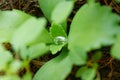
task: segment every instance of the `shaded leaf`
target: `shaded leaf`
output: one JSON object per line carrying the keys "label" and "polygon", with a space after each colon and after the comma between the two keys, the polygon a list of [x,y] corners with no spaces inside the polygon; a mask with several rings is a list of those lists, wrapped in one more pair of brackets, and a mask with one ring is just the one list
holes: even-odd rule
{"label": "shaded leaf", "polygon": [[93,68],[83,67],[79,69],[76,74],[76,77],[80,77],[81,79],[82,80],[94,80],[94,79],[96,75],[96,70]]}

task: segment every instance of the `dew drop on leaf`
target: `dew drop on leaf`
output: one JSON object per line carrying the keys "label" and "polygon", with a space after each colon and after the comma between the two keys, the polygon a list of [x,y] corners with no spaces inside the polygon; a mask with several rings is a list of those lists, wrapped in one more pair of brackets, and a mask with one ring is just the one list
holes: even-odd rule
{"label": "dew drop on leaf", "polygon": [[54,38],[54,43],[57,45],[65,44],[67,42],[67,38],[63,36],[58,36]]}

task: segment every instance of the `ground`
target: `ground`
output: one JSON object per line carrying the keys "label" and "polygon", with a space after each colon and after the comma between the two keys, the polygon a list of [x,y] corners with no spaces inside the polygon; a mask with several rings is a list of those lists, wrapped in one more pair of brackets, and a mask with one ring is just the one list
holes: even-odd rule
{"label": "ground", "polygon": [[[111,47],[109,45],[108,47],[104,47],[100,49],[103,53],[103,56],[101,60],[99,60],[99,65],[100,65],[98,69],[98,70],[100,74],[97,75],[100,75],[101,79],[102,80],[120,80],[120,61],[118,61],[114,59],[109,55],[109,51]],[[44,15],[43,14],[39,7],[38,2],[37,0],[0,0],[0,10],[7,10],[18,9],[24,11],[29,14],[36,17],[40,17]],[[37,59],[31,61],[31,70],[33,74],[46,62],[51,59],[55,57],[57,55],[46,54],[48,55],[44,55],[44,56]],[[96,0],[98,1],[102,4],[100,5],[104,5],[111,6],[113,10],[113,12],[114,12],[120,15],[120,4],[118,4],[113,0]],[[84,0],[76,0],[75,6],[74,9],[71,14],[68,20],[68,27],[71,22],[73,17],[76,13],[79,8],[85,3],[87,2]],[[66,79],[67,80],[81,80],[76,78],[75,79],[75,74],[78,69],[78,66],[74,66],[71,72]],[[24,70],[22,70],[21,74],[24,73]],[[91,55],[92,52],[91,52],[87,55]],[[69,33],[69,30],[68,31]]]}

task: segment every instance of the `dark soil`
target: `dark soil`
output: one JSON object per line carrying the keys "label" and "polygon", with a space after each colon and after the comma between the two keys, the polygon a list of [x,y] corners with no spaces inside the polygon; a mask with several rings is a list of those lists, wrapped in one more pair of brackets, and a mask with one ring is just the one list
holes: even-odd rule
{"label": "dark soil", "polygon": [[[99,65],[100,65],[98,69],[101,79],[102,80],[120,80],[120,61],[118,61],[112,58],[109,54],[110,47],[104,47],[100,49],[102,52],[103,56],[101,60],[99,60]],[[0,0],[0,10],[7,10],[18,9],[23,11],[27,13],[36,17],[40,17],[44,15],[43,14],[39,7],[38,2],[37,0]],[[55,57],[57,55],[46,54],[48,55],[44,55],[44,56],[34,60],[32,60],[30,66],[31,64],[31,70],[33,74],[45,63],[49,60]],[[111,6],[113,10],[113,12],[114,12],[120,15],[120,4],[118,4],[113,0],[96,0],[98,1],[102,4],[100,5],[104,5]],[[73,17],[76,13],[79,8],[85,3],[87,2],[84,0],[76,0],[75,6],[73,11],[70,16],[68,20],[68,24],[69,26],[71,22]],[[71,72],[66,79],[67,80],[79,80],[81,79],[75,78],[75,74],[79,67],[78,66],[74,66]],[[91,51],[89,55],[92,53]],[[69,30],[68,31],[69,33]]]}

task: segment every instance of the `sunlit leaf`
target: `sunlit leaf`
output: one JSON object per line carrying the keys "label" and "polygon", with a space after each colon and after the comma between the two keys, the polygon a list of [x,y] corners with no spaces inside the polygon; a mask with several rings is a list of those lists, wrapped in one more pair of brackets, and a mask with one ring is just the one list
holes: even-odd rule
{"label": "sunlit leaf", "polygon": [[120,30],[118,26],[118,24],[117,24],[120,19],[120,17],[117,15],[113,13],[112,12],[110,8],[105,6],[101,6],[100,4],[91,2],[90,4],[86,4],[80,8],[80,9],[76,14],[72,22],[69,35],[68,38],[68,45],[69,49],[71,49],[75,46],[77,46],[81,47],[87,51],[91,50],[92,49],[97,49],[101,47],[102,46],[104,46],[112,44],[114,41],[114,35],[116,35],[116,33]]}
{"label": "sunlit leaf", "polygon": [[41,34],[44,29],[46,22],[47,21],[43,18],[37,19],[33,17],[32,17],[25,22],[23,23],[25,24],[21,24],[19,28],[15,31],[13,37],[11,41],[15,49],[18,49],[24,45],[27,45],[31,43],[39,37],[41,37],[39,35]]}
{"label": "sunlit leaf", "polygon": [[70,62],[68,55],[67,57],[67,52],[63,52],[62,54],[55,58],[46,63],[43,67],[39,69],[37,73],[35,75],[33,79],[34,80],[64,80],[71,70],[72,69],[72,65],[71,60]]}
{"label": "sunlit leaf", "polygon": [[23,24],[25,20],[26,21],[28,18],[29,20],[30,15],[24,13],[24,12],[17,10],[13,10],[11,11],[0,11],[0,43],[7,41],[7,42],[10,41],[11,37],[12,37],[13,33],[18,26],[19,28],[19,25]]}

